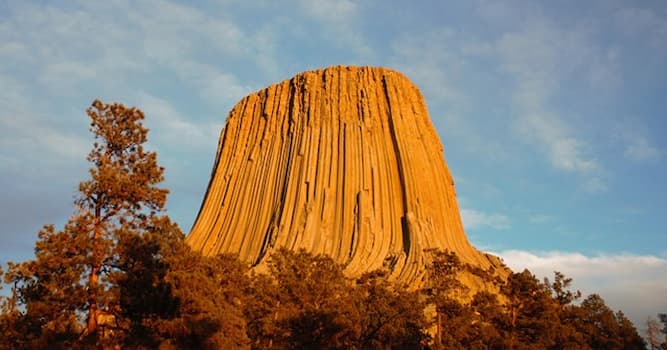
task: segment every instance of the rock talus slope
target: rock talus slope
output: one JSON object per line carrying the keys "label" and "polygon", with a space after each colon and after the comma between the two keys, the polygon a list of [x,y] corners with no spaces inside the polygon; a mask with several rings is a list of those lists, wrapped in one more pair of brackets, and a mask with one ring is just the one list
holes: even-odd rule
{"label": "rock talus slope", "polygon": [[356,275],[385,266],[390,268],[394,279],[411,284],[421,279],[428,256],[424,251],[433,248],[454,251],[463,262],[484,268],[500,265],[497,258],[479,252],[468,242],[463,229],[456,200],[454,182],[443,157],[443,148],[432,124],[420,91],[403,74],[384,68],[339,66],[303,73],[245,97],[231,111],[221,135],[209,186],[198,216],[186,241],[192,248],[205,254],[234,253],[251,264],[259,264],[275,249],[283,247],[327,254],[346,266],[346,273]]}

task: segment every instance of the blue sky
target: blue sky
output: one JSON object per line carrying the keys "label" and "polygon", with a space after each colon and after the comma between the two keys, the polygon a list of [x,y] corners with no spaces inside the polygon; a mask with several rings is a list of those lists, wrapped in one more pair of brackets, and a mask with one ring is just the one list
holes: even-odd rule
{"label": "blue sky", "polygon": [[164,0],[140,1],[9,1],[0,2],[0,210],[0,261],[30,259],[37,232],[44,223],[63,224],[71,211],[77,183],[87,177],[86,155],[92,143],[85,110],[95,98],[138,106],[146,112],[151,148],[158,151],[160,163],[166,167],[166,186],[172,190],[167,211],[185,232],[190,228],[206,189],[220,131],[229,110],[242,96],[306,70],[337,64],[376,65],[401,70],[422,89],[433,120],[445,147],[445,157],[455,178],[463,218],[469,238],[479,248],[499,254],[514,269],[528,267],[539,276],[557,269],[575,278],[575,286],[586,292],[600,292],[613,307],[621,308],[636,321],[667,310],[667,214],[667,153],[667,6],[664,1],[414,1],[346,0],[173,2]]}

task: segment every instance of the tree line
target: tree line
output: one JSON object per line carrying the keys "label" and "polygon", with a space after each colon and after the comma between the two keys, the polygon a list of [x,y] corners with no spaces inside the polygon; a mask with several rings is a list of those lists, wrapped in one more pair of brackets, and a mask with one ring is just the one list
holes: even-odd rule
{"label": "tree line", "polygon": [[[623,313],[611,310],[599,295],[593,294],[582,299],[581,293],[570,289],[572,281],[556,271],[553,281],[540,281],[528,270],[500,279],[497,274],[461,263],[455,254],[444,251],[429,251],[428,284],[416,290],[392,283],[387,270],[371,271],[355,279],[344,276],[344,267],[326,256],[281,249],[271,255],[263,269],[252,269],[234,256],[205,257],[189,249],[178,226],[163,212],[168,190],[160,187],[164,169],[157,164],[157,153],[145,150],[148,130],[143,126],[144,112],[118,103],[106,104],[96,100],[87,111],[95,141],[87,159],[92,163],[89,179],[80,183],[74,212],[61,230],[49,224],[38,233],[34,259],[9,265],[0,272],[9,294],[0,300],[0,349],[422,349],[644,349],[647,345]],[[653,349],[667,349],[667,316],[661,315],[650,344]],[[460,274],[471,274],[492,288],[472,293],[460,280]]]}

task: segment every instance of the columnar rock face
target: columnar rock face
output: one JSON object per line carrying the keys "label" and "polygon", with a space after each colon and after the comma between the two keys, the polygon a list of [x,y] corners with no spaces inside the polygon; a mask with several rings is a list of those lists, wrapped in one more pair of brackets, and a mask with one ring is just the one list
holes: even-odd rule
{"label": "columnar rock face", "polygon": [[442,147],[419,90],[403,74],[384,68],[339,66],[303,73],[245,97],[231,110],[221,136],[209,186],[199,214],[187,239],[189,245],[204,254],[235,253],[250,264],[260,264],[276,248],[303,249],[315,253],[326,253],[344,265],[351,276],[385,266],[391,268],[393,279],[412,284],[420,279],[428,259],[426,250],[433,248],[453,251],[465,262],[484,268],[499,264],[496,258],[479,252],[469,244],[463,229],[455,196],[454,182],[444,160]]}

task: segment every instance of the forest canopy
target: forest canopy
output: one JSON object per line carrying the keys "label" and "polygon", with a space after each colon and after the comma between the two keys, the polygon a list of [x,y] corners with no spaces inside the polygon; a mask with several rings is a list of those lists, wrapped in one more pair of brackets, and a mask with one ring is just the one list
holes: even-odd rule
{"label": "forest canopy", "polygon": [[[385,270],[370,271],[354,279],[344,274],[344,267],[327,256],[282,249],[274,252],[261,273],[230,255],[205,257],[189,249],[178,226],[164,212],[168,190],[160,186],[164,169],[157,164],[157,153],[145,150],[149,130],[143,126],[143,111],[117,103],[106,104],[96,99],[87,111],[95,141],[87,158],[91,164],[90,177],[80,183],[73,213],[62,229],[48,224],[38,233],[34,259],[10,264],[0,274],[10,293],[0,301],[0,349],[105,349],[110,348],[159,349],[644,349],[647,345],[623,312],[611,310],[599,294],[586,295],[570,289],[572,280],[556,271],[553,280],[539,281],[528,269],[499,280],[493,273],[461,263],[453,252],[432,251],[427,285],[416,289],[394,284]],[[492,288],[473,293],[457,279],[463,271],[481,277]],[[650,345],[655,349],[667,349],[664,336],[667,331],[667,315]]]}

